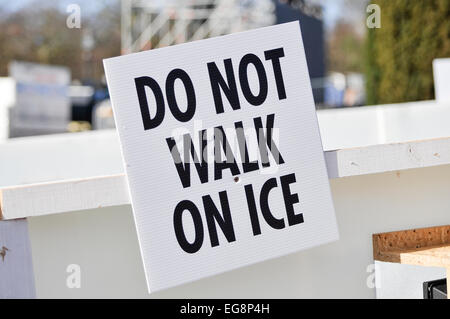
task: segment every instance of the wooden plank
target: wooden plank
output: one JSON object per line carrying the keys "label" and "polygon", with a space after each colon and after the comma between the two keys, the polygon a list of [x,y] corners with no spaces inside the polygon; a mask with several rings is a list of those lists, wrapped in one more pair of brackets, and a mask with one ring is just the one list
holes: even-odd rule
{"label": "wooden plank", "polygon": [[415,141],[400,143],[376,145],[364,147],[338,150],[325,153],[329,176],[331,178],[336,178],[401,170],[450,164],[450,137],[419,141]]}
{"label": "wooden plank", "polygon": [[432,267],[442,267],[447,269],[447,295],[450,299],[449,289],[450,277],[450,225],[424,228],[376,234],[373,235],[373,252],[374,260],[386,262]]}
{"label": "wooden plank", "polygon": [[130,202],[127,184],[124,174],[117,175],[49,183],[45,183],[5,188],[0,190],[0,205],[2,213],[1,217],[5,220],[67,212],[81,210],[129,204]]}
{"label": "wooden plank", "polygon": [[431,246],[419,248],[403,249],[388,251],[386,252],[382,251],[379,256],[376,260],[388,262],[392,262],[404,264],[413,265],[433,267],[450,267],[450,243],[443,245],[435,246]]}
{"label": "wooden plank", "polygon": [[432,258],[433,262],[442,258],[442,262],[438,262],[438,267],[446,267],[447,258],[450,262],[450,225],[442,226],[424,228],[407,230],[376,234],[373,235],[373,254],[375,260],[389,262],[406,263],[418,265],[422,265],[428,258]]}
{"label": "wooden plank", "polygon": [[2,201],[3,197],[1,189],[0,191],[0,220],[4,219],[3,218],[2,210],[2,206],[3,200]]}
{"label": "wooden plank", "polygon": [[0,299],[11,298],[35,298],[35,290],[33,269],[30,242],[29,237],[27,219],[19,219],[21,220],[4,221],[0,221]]}

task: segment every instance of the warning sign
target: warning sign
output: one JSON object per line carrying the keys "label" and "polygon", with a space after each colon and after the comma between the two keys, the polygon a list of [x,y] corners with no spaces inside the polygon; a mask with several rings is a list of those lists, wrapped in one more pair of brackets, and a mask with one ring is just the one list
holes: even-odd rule
{"label": "warning sign", "polygon": [[337,228],[299,24],[293,22],[276,26],[108,59],[104,61],[116,124],[119,134],[149,290],[156,291],[336,240],[338,236]]}

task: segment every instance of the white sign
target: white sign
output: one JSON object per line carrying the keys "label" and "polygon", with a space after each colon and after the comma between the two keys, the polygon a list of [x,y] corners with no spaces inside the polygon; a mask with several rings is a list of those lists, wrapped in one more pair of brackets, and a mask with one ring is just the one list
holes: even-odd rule
{"label": "white sign", "polygon": [[104,62],[116,123],[119,134],[149,291],[156,291],[336,240],[338,235],[327,174],[299,24],[294,22],[275,26],[108,59]]}

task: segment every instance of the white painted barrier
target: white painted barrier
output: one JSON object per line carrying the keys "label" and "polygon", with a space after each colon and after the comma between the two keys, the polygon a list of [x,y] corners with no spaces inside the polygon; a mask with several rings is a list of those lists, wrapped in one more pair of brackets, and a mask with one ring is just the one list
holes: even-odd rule
{"label": "white painted barrier", "polygon": [[[417,297],[423,287],[411,291],[406,277],[396,276],[397,282],[381,280],[382,286],[375,289],[373,279],[373,263],[371,235],[375,233],[411,228],[450,224],[450,128],[446,123],[450,113],[450,104],[429,101],[401,104],[317,111],[319,120],[341,239],[334,243],[251,266],[150,295],[155,298],[178,297],[217,297],[312,298],[316,297],[373,298],[377,293],[379,297]],[[67,298],[78,297],[148,297],[133,219],[115,131],[94,132],[15,139],[0,145],[0,171],[1,205],[4,218],[27,217],[34,275],[34,282],[27,281],[26,287],[35,286],[35,295],[42,298],[53,297]],[[68,288],[66,267],[73,264],[80,265],[81,288]],[[4,264],[0,261],[0,276],[7,274],[5,263],[23,263],[24,257],[11,250],[6,253]],[[431,270],[430,280],[442,275],[443,269]],[[31,272],[30,268],[15,276]]]}
{"label": "white painted barrier", "polygon": [[[443,277],[446,269],[402,265],[373,261],[371,235],[375,233],[405,229],[449,224],[450,218],[448,196],[450,189],[450,127],[446,124],[450,114],[450,101],[445,98],[448,91],[448,58],[434,61],[437,101],[432,101],[317,111],[341,238],[338,242],[237,270],[151,295],[155,298],[184,297],[325,298],[331,297],[350,298],[421,298],[421,282]],[[0,297],[57,297],[62,298],[85,297],[148,297],[117,137],[114,131],[92,132],[16,139],[0,144],[0,212],[5,220],[0,221]],[[80,286],[70,284],[74,269],[79,271]]]}

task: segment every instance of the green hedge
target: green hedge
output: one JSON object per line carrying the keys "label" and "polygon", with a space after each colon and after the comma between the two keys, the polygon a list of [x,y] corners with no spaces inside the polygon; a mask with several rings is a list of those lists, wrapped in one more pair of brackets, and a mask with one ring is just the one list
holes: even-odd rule
{"label": "green hedge", "polygon": [[371,2],[379,5],[381,9],[381,28],[368,30],[366,49],[366,76],[367,104],[379,104],[434,99],[434,91],[432,67],[432,59],[442,57],[450,57],[450,0],[380,0]]}

